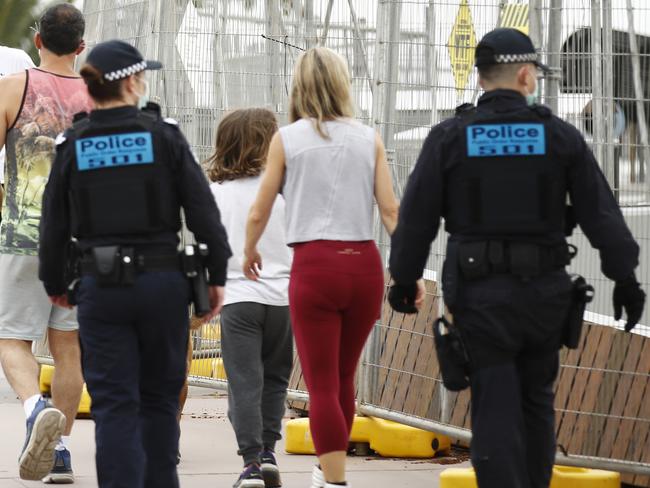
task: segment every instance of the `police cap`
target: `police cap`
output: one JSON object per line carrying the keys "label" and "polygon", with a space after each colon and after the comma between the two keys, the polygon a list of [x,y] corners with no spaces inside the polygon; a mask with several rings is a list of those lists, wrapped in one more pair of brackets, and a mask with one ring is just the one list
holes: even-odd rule
{"label": "police cap", "polygon": [[122,79],[145,70],[157,70],[162,68],[162,64],[157,61],[145,60],[139,51],[133,46],[121,40],[110,40],[96,45],[90,52],[86,60],[86,62],[102,73],[104,78],[109,81],[113,81]]}
{"label": "police cap", "polygon": [[518,30],[513,28],[498,28],[489,32],[481,39],[476,48],[475,53],[475,66],[478,67],[497,64],[526,63],[532,63],[545,72],[550,71],[549,67],[539,62],[539,58],[532,41],[529,36]]}

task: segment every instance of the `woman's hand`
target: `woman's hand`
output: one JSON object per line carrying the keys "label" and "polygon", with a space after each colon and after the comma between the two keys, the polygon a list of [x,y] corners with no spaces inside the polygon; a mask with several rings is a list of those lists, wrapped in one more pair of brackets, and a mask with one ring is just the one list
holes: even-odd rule
{"label": "woman's hand", "polygon": [[257,281],[260,276],[260,273],[262,269],[262,258],[257,249],[254,249],[250,251],[245,251],[243,266],[243,271],[246,277],[251,280]]}

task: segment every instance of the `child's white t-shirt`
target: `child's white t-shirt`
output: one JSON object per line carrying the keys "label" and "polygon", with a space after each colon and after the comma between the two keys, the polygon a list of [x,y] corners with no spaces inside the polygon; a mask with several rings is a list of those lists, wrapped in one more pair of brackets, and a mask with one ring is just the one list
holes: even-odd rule
{"label": "child's white t-shirt", "polygon": [[292,250],[286,245],[284,214],[285,206],[284,199],[279,194],[274,204],[269,221],[257,247],[262,259],[261,277],[256,282],[246,278],[242,269],[246,227],[249,210],[255,200],[262,177],[258,176],[211,184],[211,190],[221,213],[221,220],[227,231],[229,244],[233,253],[228,263],[225,297],[225,305],[248,301],[267,305],[282,306],[288,305],[288,289],[292,255]]}

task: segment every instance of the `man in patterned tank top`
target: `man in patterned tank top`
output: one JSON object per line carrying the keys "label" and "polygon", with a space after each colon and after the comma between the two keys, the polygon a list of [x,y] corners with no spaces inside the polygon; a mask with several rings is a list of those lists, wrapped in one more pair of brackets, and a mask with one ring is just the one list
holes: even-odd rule
{"label": "man in patterned tank top", "polygon": [[[80,398],[83,382],[81,373],[78,328],[75,312],[50,302],[38,278],[37,248],[42,196],[54,157],[57,136],[71,125],[74,113],[91,110],[91,102],[84,83],[74,70],[75,57],[83,50],[84,18],[79,10],[68,4],[59,4],[48,8],[42,16],[34,40],[40,56],[40,66],[0,79],[0,146],[6,146],[5,191],[0,229],[0,362],[10,384],[23,403],[26,416],[26,440],[19,457],[20,477],[50,483],[70,483],[74,481],[67,443]],[[32,343],[44,337],[46,331],[56,368],[52,386],[53,402],[56,408],[40,395],[38,379],[38,365],[32,353]]]}

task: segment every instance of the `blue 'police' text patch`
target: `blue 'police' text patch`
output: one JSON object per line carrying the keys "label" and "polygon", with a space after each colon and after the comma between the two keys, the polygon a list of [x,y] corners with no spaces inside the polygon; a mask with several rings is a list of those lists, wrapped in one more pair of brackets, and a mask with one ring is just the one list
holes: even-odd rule
{"label": "blue 'police' text patch", "polygon": [[83,138],[76,141],[76,157],[78,170],[83,171],[139,164],[150,164],[154,162],[151,132],[135,132]]}
{"label": "blue 'police' text patch", "polygon": [[509,124],[472,125],[467,127],[467,156],[472,157],[499,157],[545,155],[545,133],[543,124],[514,123]]}

